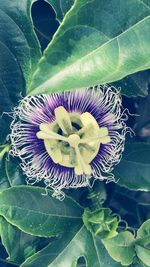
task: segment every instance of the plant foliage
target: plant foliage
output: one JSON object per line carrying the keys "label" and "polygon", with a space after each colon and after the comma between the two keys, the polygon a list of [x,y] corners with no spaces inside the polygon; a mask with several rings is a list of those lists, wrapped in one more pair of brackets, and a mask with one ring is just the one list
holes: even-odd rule
{"label": "plant foliage", "polygon": [[[50,0],[42,1],[26,0],[22,1],[12,0],[0,0],[0,122],[0,234],[1,238],[0,261],[0,266],[43,267],[75,267],[79,266],[92,267],[119,267],[123,266],[136,267],[145,267],[150,266],[150,151],[149,135],[150,131],[149,114],[149,97],[148,92],[150,80],[150,0],[61,0]],[[65,200],[60,201],[52,197],[52,192],[44,188],[42,183],[37,186],[31,185],[26,185],[26,177],[20,168],[19,161],[8,154],[11,146],[8,140],[10,129],[12,109],[17,105],[19,100],[26,95],[32,95],[55,92],[61,92],[106,83],[119,87],[123,96],[123,102],[135,115],[131,116],[129,123],[136,135],[132,138],[128,137],[121,161],[114,169],[116,183],[106,184],[97,181],[91,189],[85,188],[74,190],[66,190]],[[39,29],[35,27],[36,21],[38,25],[44,24],[48,30],[55,21],[60,24],[52,39]],[[38,2],[41,6],[47,4],[51,11],[51,20],[38,10],[35,17],[32,11]],[[44,51],[40,48],[48,46]]]}

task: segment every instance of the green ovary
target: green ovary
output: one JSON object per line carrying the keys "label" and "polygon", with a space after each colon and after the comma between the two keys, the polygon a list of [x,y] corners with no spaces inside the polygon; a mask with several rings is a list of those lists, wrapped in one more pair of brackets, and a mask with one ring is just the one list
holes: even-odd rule
{"label": "green ovary", "polygon": [[63,166],[69,167],[74,169],[76,175],[80,175],[84,174],[91,175],[91,168],[90,163],[96,156],[99,150],[101,144],[108,144],[111,140],[106,127],[100,127],[94,117],[90,113],[86,112],[81,114],[73,112],[71,113],[67,112],[63,106],[59,106],[54,110],[55,116],[55,121],[49,124],[43,123],[39,125],[40,130],[37,134],[38,139],[43,139],[45,147],[49,155],[54,162]]}

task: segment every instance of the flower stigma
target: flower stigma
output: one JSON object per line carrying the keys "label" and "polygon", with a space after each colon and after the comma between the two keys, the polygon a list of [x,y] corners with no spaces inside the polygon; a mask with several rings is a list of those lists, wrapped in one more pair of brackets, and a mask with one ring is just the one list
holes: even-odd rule
{"label": "flower stigma", "polygon": [[74,168],[75,174],[78,175],[82,175],[84,174],[91,175],[91,168],[90,164],[97,154],[100,148],[100,144],[105,144],[110,143],[111,139],[109,135],[107,127],[100,127],[94,117],[88,112],[82,113],[83,114],[75,113],[68,113],[63,106],[59,106],[54,110],[55,116],[55,121],[49,124],[41,123],[39,127],[40,131],[37,132],[37,136],[39,139],[43,139],[45,147],[49,155],[55,163],[57,163],[63,166],[70,167]]}

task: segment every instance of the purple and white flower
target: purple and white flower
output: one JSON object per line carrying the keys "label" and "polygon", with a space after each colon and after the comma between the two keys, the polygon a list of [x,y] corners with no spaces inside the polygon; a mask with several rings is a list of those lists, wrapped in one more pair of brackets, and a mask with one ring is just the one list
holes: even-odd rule
{"label": "purple and white flower", "polygon": [[119,162],[124,148],[125,136],[127,128],[125,122],[127,118],[121,104],[121,99],[119,91],[112,87],[106,86],[100,86],[96,87],[61,93],[45,94],[38,96],[32,96],[26,97],[20,101],[19,106],[15,108],[13,116],[13,121],[11,125],[11,132],[10,137],[12,145],[11,151],[14,156],[18,156],[21,161],[21,166],[27,177],[27,183],[32,181],[37,182],[43,180],[47,187],[54,189],[54,196],[60,198],[62,188],[74,188],[88,186],[93,178],[96,179],[111,181],[115,179],[112,173],[113,166]]}

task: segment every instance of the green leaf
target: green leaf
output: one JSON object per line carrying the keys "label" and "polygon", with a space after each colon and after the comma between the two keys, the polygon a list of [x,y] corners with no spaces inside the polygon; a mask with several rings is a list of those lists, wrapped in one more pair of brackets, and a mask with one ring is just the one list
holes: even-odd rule
{"label": "green leaf", "polygon": [[146,97],[137,99],[136,104],[136,113],[139,114],[140,114],[140,116],[136,116],[135,121],[135,129],[136,135],[138,139],[142,140],[147,143],[150,143],[150,136],[149,132],[150,126],[149,114],[150,98],[150,92],[149,95]]}
{"label": "green leaf", "polygon": [[148,219],[148,220],[144,222],[138,230],[137,233],[137,240],[138,244],[145,246],[149,244],[150,244],[150,219]]}
{"label": "green leaf", "polygon": [[8,153],[9,149],[9,145],[0,145],[0,192],[9,187],[10,187],[10,183],[8,179],[7,180],[7,176],[5,166],[6,161],[7,157],[6,154]]}
{"label": "green leaf", "polygon": [[1,50],[1,56],[6,60],[1,62],[5,65],[7,61],[7,67],[9,65],[6,58],[7,57],[11,57],[14,65],[14,71],[11,76],[9,82],[12,86],[13,83],[11,81],[15,78],[14,76],[15,72],[16,64],[20,67],[27,82],[29,81],[40,57],[41,56],[39,44],[34,32],[32,23],[31,18],[31,11],[30,13],[31,6],[34,1],[32,0],[19,1],[15,0],[11,1],[12,0],[8,0],[4,1],[1,1],[0,12],[0,29],[1,43],[3,50]]}
{"label": "green leaf", "polygon": [[56,13],[57,17],[57,19],[61,22],[63,18],[69,9],[70,9],[74,2],[74,0],[60,0],[62,1],[58,0],[46,0],[46,2],[48,2],[54,9]]}
{"label": "green leaf", "polygon": [[150,249],[145,248],[141,246],[136,245],[135,248],[136,253],[138,257],[142,262],[148,266],[150,266]]}
{"label": "green leaf", "polygon": [[28,90],[28,94],[32,95],[85,87],[116,81],[128,75],[150,67],[149,59],[150,55],[150,41],[149,37],[150,25],[150,5],[138,0],[129,0],[125,1],[113,0],[93,0],[77,0],[66,15],[53,40],[46,50],[42,59],[39,64],[37,69],[34,75],[33,80]]}
{"label": "green leaf", "polygon": [[146,71],[141,71],[139,72],[128,76],[123,79],[116,82],[112,84],[113,86],[121,88],[121,94],[126,95],[129,97],[134,96],[140,96],[144,97],[148,95],[148,86],[150,82],[150,70],[144,70]]}
{"label": "green leaf", "polygon": [[0,153],[0,192],[7,188],[18,185],[25,184],[25,177],[17,159],[12,157],[13,156],[3,155],[1,158],[1,156],[4,152],[8,152],[9,148],[8,144],[3,146],[0,146],[0,148],[3,147],[3,149]]}
{"label": "green leaf", "polygon": [[2,158],[0,158],[0,192],[7,188],[11,187],[10,186],[9,179],[8,181],[5,167],[6,158],[5,156]]}
{"label": "green leaf", "polygon": [[57,235],[62,232],[69,228],[74,227],[75,224],[80,225],[82,221],[81,219],[83,211],[81,207],[75,202],[67,196],[63,202],[51,197],[51,190],[47,195],[43,195],[46,189],[37,187],[29,186],[17,186],[5,190],[0,193],[0,214],[10,223],[16,226],[23,231],[29,234],[39,236],[48,237]]}
{"label": "green leaf", "polygon": [[150,246],[149,248],[150,242],[150,219],[146,221],[145,221],[138,230],[137,233],[137,235],[135,243],[135,248],[136,254],[138,258],[141,265],[138,266],[150,266]]}
{"label": "green leaf", "polygon": [[129,266],[132,267],[147,267],[147,265],[146,265],[140,260],[138,260],[140,259],[136,257],[134,260],[134,262]]}
{"label": "green leaf", "polygon": [[12,108],[17,102],[25,91],[25,81],[28,86],[31,79],[31,77],[36,68],[38,62],[41,56],[39,44],[35,35],[33,29],[30,12],[31,5],[33,1],[31,0],[20,1],[14,0],[7,0],[1,1],[0,8],[0,63],[1,61],[0,68],[0,143],[5,142],[5,137],[9,132],[10,118],[6,115],[1,116],[3,112],[10,112]]}
{"label": "green leaf", "polygon": [[[11,55],[8,55],[8,59],[5,51],[4,53],[0,46],[0,63],[1,61],[0,68],[0,143],[5,143],[6,137],[7,135],[10,131],[10,125],[12,118],[6,113],[11,111],[13,107],[16,102],[20,97],[20,93],[23,92],[23,80],[21,72],[18,65],[18,70],[15,69],[15,64],[17,63],[14,63],[11,57]],[[6,58],[6,61],[2,60],[1,57]],[[2,79],[1,74],[3,77],[3,82]]]}
{"label": "green leaf", "polygon": [[42,242],[42,238],[35,237],[24,233],[21,231],[16,227],[10,224],[2,217],[0,217],[0,233],[2,242],[8,254],[9,255],[8,260],[19,264],[21,263],[28,257],[35,253],[40,242]]}
{"label": "green leaf", "polygon": [[114,172],[117,181],[118,178],[118,184],[120,185],[133,190],[137,190],[150,191],[150,181],[149,177],[150,169],[150,156],[149,158],[150,152],[150,144],[142,143],[133,143],[129,144],[126,144],[122,159],[120,163],[115,167]]}
{"label": "green leaf", "polygon": [[64,266],[76,267],[78,259],[82,256],[84,256],[86,260],[86,267],[104,267],[108,266],[113,267],[121,267],[121,265],[112,260],[109,256],[102,243],[100,239],[92,236],[86,229],[84,226],[74,232],[74,236],[73,237],[69,230],[61,239],[49,245],[44,249],[31,257],[24,262],[20,267],[46,267],[44,266],[53,267],[58,267]]}
{"label": "green leaf", "polygon": [[40,267],[44,267],[49,265],[67,246],[78,232],[80,228],[80,226],[78,225],[74,225],[74,227],[63,233],[62,236],[59,237],[58,240],[54,241],[50,243],[44,248],[40,251],[36,253],[32,256],[27,259],[21,266],[24,267],[28,267],[28,266],[32,267],[33,266]]}
{"label": "green leaf", "polygon": [[11,187],[13,186],[22,185],[26,183],[25,178],[26,180],[26,176],[24,175],[22,170],[17,159],[12,157],[12,156],[9,155],[9,158],[5,160],[5,167],[7,178],[9,182]]}
{"label": "green leaf", "polygon": [[110,239],[105,240],[104,238],[103,243],[109,254],[112,258],[118,262],[119,262],[124,266],[126,266],[132,264],[134,256],[135,256],[134,243],[134,236],[128,231],[124,232],[122,232],[117,235],[117,236]]}

